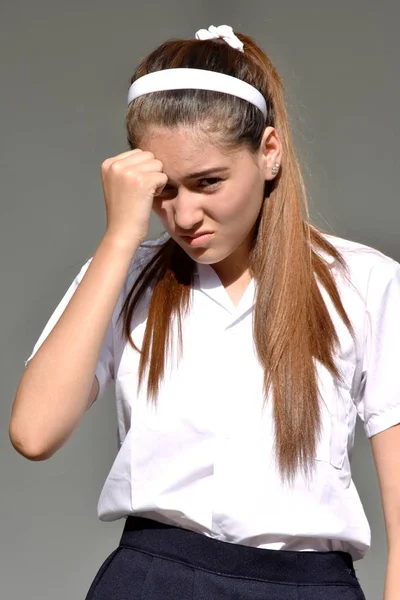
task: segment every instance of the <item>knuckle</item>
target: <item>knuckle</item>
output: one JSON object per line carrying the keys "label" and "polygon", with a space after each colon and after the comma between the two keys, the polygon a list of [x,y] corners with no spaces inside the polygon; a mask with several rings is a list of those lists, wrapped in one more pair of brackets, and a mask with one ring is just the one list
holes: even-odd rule
{"label": "knuckle", "polygon": [[111,161],[110,158],[106,158],[101,164],[101,170],[104,171],[102,172],[107,171]]}
{"label": "knuckle", "polygon": [[117,161],[112,162],[110,166],[109,165],[109,170],[115,173],[117,173],[121,171],[121,168],[120,161],[117,160]]}
{"label": "knuckle", "polygon": [[133,170],[127,170],[125,174],[126,178],[132,183],[136,183],[137,185],[141,185],[143,181],[143,177],[140,172]]}

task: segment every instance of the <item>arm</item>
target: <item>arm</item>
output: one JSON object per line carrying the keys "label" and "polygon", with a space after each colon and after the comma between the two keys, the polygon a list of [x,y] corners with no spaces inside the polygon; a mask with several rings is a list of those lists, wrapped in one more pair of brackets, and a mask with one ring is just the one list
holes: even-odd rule
{"label": "arm", "polygon": [[400,425],[395,425],[371,437],[370,440],[380,488],[385,525],[388,551],[388,559],[385,582],[384,600],[400,600]]}
{"label": "arm", "polygon": [[44,460],[50,457],[67,441],[79,424],[85,412],[97,397],[98,383],[94,375],[98,358],[105,335],[130,265],[139,243],[128,246],[106,234],[99,245],[82,280],[60,318],[27,366],[19,382],[13,403],[9,428],[10,439],[15,449],[24,456],[32,460]]}

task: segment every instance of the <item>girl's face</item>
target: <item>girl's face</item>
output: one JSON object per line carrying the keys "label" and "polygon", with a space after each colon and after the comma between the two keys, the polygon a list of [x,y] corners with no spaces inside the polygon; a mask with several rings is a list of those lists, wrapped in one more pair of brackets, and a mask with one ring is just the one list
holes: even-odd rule
{"label": "girl's face", "polygon": [[280,145],[273,128],[267,128],[258,154],[254,156],[244,148],[227,155],[208,142],[199,142],[199,137],[187,128],[152,128],[140,144],[141,150],[152,152],[163,164],[163,171],[169,179],[162,192],[154,198],[153,209],[170,235],[195,262],[213,265],[217,273],[227,273],[232,268],[245,265],[248,254],[251,232],[263,203],[265,180],[272,178],[271,169],[275,162],[280,160]]}

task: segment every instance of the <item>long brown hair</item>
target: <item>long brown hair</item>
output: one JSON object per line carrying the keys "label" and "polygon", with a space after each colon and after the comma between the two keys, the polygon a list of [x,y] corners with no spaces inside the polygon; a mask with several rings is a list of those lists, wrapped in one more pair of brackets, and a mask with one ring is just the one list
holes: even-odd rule
{"label": "long brown hair", "polygon": [[[317,249],[334,258],[337,266],[347,277],[346,263],[338,250],[323,237],[322,231],[310,224],[305,187],[290,132],[282,80],[270,60],[250,36],[235,32],[244,45],[243,54],[220,39],[204,40],[167,40],[142,60],[131,79],[131,83],[145,74],[162,69],[185,67],[205,69],[224,73],[246,81],[262,93],[267,103],[268,115],[266,121],[258,108],[236,96],[198,89],[161,91],[139,97],[129,106],[126,117],[127,140],[131,149],[135,149],[149,126],[175,127],[182,126],[198,131],[227,152],[244,146],[252,153],[258,152],[265,126],[275,127],[283,146],[282,167],[277,177],[265,185],[265,197],[259,217],[254,227],[253,242],[249,258],[249,269],[258,284],[253,318],[255,347],[265,372],[264,385],[265,399],[272,388],[276,456],[282,478],[292,481],[299,467],[307,474],[312,463],[321,426],[320,408],[315,359],[321,362],[335,378],[341,379],[341,374],[335,363],[334,354],[339,340],[329,313],[316,282],[317,277],[328,293],[337,311],[354,338],[354,331],[341,301],[337,286],[329,267]],[[119,316],[124,318],[124,334],[131,345],[141,352],[139,371],[139,386],[147,372],[147,397],[155,401],[164,372],[171,336],[171,320],[176,317],[179,327],[179,337],[182,350],[182,317],[189,310],[195,263],[171,237],[162,245],[139,275],[127,296]],[[132,315],[149,286],[153,286],[142,348],[138,349],[133,342],[130,331]]]}

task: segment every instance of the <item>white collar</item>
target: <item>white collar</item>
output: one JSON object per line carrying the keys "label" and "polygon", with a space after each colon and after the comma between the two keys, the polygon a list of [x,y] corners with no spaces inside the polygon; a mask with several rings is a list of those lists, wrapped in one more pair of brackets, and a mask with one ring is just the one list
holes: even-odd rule
{"label": "white collar", "polygon": [[235,306],[217,274],[213,268],[207,264],[196,263],[196,269],[195,274],[198,280],[198,289],[212,300],[218,304],[227,311],[236,322],[238,318],[242,318],[250,312],[254,307],[256,286],[255,280],[251,279],[238,305]]}

